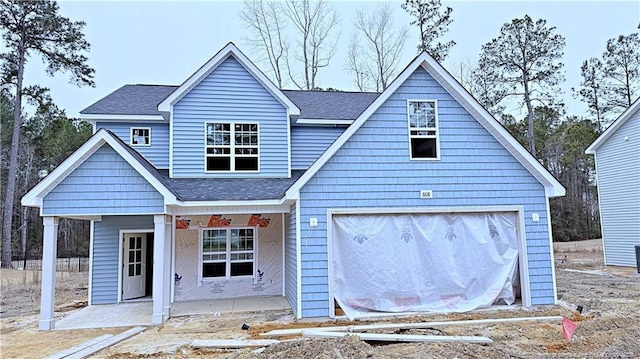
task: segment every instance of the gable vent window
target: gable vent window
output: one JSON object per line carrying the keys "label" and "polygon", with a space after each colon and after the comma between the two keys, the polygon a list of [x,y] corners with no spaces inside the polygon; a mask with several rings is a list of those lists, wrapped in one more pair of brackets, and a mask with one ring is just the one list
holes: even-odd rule
{"label": "gable vent window", "polygon": [[130,144],[133,146],[150,146],[150,128],[130,128]]}
{"label": "gable vent window", "polygon": [[259,167],[259,146],[258,139],[259,135],[258,124],[209,123],[206,123],[206,131],[205,168],[206,172],[217,172],[224,171],[229,172],[258,171]]}
{"label": "gable vent window", "polygon": [[437,110],[437,104],[435,100],[408,100],[408,107],[409,136],[410,144],[410,159],[439,159],[438,127]]}

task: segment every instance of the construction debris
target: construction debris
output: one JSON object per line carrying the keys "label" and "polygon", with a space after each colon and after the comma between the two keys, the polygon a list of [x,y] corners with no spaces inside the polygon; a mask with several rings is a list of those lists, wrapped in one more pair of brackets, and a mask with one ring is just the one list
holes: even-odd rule
{"label": "construction debris", "polygon": [[349,335],[353,335],[358,337],[362,340],[367,341],[398,342],[463,342],[483,344],[489,344],[493,342],[490,338],[479,336],[455,336],[421,335],[391,334],[367,333],[359,333],[355,334],[346,332],[332,332],[317,330],[309,330],[302,333],[306,337],[329,338],[340,338]]}
{"label": "construction debris", "polygon": [[86,358],[108,347],[116,344],[145,330],[145,327],[135,327],[117,335],[112,335],[106,334],[95,338],[91,340],[55,354],[47,358],[63,359],[81,359]]}
{"label": "construction debris", "polygon": [[196,348],[205,348],[209,349],[213,348],[218,349],[233,349],[261,347],[266,347],[280,342],[277,340],[195,340],[191,343],[191,347]]}
{"label": "construction debris", "polygon": [[342,326],[307,328],[284,329],[271,331],[261,334],[261,336],[270,337],[284,336],[300,334],[306,331],[313,331],[334,332],[339,331],[356,332],[385,329],[421,329],[440,326],[463,325],[476,325],[511,322],[530,321],[560,321],[564,318],[560,316],[547,316],[543,317],[532,317],[510,318],[489,319],[477,320],[448,321],[434,322],[404,323],[392,323],[364,325]]}

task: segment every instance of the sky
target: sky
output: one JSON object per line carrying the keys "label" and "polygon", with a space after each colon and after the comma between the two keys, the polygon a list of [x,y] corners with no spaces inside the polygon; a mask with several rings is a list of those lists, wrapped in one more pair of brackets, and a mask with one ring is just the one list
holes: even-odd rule
{"label": "sky", "polygon": [[[250,33],[243,25],[239,17],[242,7],[242,1],[207,1],[175,2],[157,1],[59,1],[60,14],[75,21],[80,20],[87,22],[83,33],[91,46],[88,64],[95,69],[95,87],[78,87],[68,82],[68,75],[60,72],[52,78],[45,74],[44,67],[38,58],[31,58],[26,68],[25,83],[50,87],[54,102],[71,117],[78,117],[81,110],[126,84],[150,84],[179,85],[184,81],[228,42],[233,42],[264,71],[266,65],[256,61],[259,57],[246,40]],[[535,20],[542,18],[566,39],[565,54],[563,59],[566,81],[562,84],[563,96],[569,115],[586,115],[587,106],[571,96],[571,87],[578,87],[581,80],[580,67],[583,61],[591,57],[600,57],[608,39],[638,31],[637,27],[640,22],[640,0],[614,1],[451,1],[443,0],[443,5],[453,9],[449,30],[443,40],[454,40],[456,44],[443,64],[452,73],[463,62],[476,63],[481,46],[497,36],[502,25],[527,14]],[[340,15],[340,25],[335,33],[338,38],[337,51],[329,66],[320,70],[317,85],[345,90],[357,90],[350,75],[345,69],[347,50],[356,12],[361,7],[371,7],[371,1],[330,1]],[[417,54],[418,30],[411,28],[402,56],[400,69],[405,67]],[[403,1],[391,1],[396,27],[407,26],[411,19],[400,6]]]}

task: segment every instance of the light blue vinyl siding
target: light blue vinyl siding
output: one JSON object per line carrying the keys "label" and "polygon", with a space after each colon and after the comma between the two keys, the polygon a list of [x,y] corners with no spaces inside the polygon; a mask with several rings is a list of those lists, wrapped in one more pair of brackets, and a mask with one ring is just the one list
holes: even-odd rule
{"label": "light blue vinyl siding", "polygon": [[131,146],[142,155],[157,168],[162,169],[169,169],[169,126],[168,122],[164,123],[134,123],[96,122],[96,130],[103,128],[111,131],[126,143],[130,145],[130,140],[131,128],[151,128],[151,146]]}
{"label": "light blue vinyl siding", "polygon": [[636,113],[614,132],[596,151],[596,165],[601,216],[605,259],[607,265],[636,266],[635,246],[640,244],[640,111]]}
{"label": "light blue vinyl siding", "polygon": [[[551,254],[549,246],[548,217],[543,186],[515,159],[424,70],[420,67],[344,145],[301,190],[300,223],[306,224],[300,230],[307,234],[310,216],[318,219],[318,226],[309,232],[302,247],[302,317],[325,316],[329,314],[327,251],[327,208],[401,207],[446,207],[524,205],[527,246],[531,286],[532,305],[554,304]],[[436,99],[438,103],[441,159],[436,161],[409,161],[406,99]],[[419,190],[433,190],[434,199],[419,200]],[[531,213],[539,213],[540,222],[531,222]]]}
{"label": "light blue vinyl siding", "polygon": [[95,152],[43,198],[42,215],[91,215],[164,213],[164,197],[159,193],[127,162],[114,150],[110,146],[105,144]]}
{"label": "light blue vinyl siding", "polygon": [[297,291],[297,259],[296,244],[297,240],[296,231],[296,207],[295,204],[291,206],[291,210],[289,214],[285,214],[286,231],[285,250],[285,295],[293,309],[294,313],[297,313],[297,300],[298,296]]}
{"label": "light blue vinyl siding", "polygon": [[292,169],[306,169],[343,133],[346,127],[330,127],[308,126],[295,126],[291,128],[291,155]]}
{"label": "light blue vinyl siding", "polygon": [[[224,61],[210,74],[174,105],[173,120],[173,177],[289,177],[288,128],[289,123],[286,109],[232,56]],[[206,122],[248,123],[259,123],[259,173],[205,173],[205,126]]]}
{"label": "light blue vinyl siding", "polygon": [[92,304],[112,304],[117,302],[118,294],[119,235],[119,231],[128,229],[143,230],[154,230],[154,225],[153,216],[104,216],[101,221],[94,222],[94,229],[92,267],[92,277],[91,286]]}

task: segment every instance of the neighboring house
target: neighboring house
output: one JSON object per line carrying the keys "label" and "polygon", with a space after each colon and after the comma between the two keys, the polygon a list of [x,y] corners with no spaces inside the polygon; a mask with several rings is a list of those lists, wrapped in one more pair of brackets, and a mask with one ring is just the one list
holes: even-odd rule
{"label": "neighboring house", "polygon": [[500,299],[510,304],[518,296],[523,306],[555,304],[556,292],[548,198],[564,195],[564,188],[426,52],[416,57],[383,93],[365,93],[280,90],[231,42],[179,86],[126,85],[82,111],[82,117],[93,122],[96,134],[22,198],[22,205],[39,207],[44,223],[44,250],[40,329],[53,329],[54,270],[58,217],[77,218],[91,220],[89,305],[116,303],[147,296],[153,300],[152,323],[162,323],[169,315],[172,302],[245,296],[286,296],[298,318],[335,316],[336,303],[352,312],[361,310],[400,311],[462,311],[491,305]]}
{"label": "neighboring house", "polygon": [[586,149],[586,154],[593,154],[595,158],[598,193],[605,265],[626,266],[636,266],[635,246],[640,246],[640,99],[637,99],[623,114]]}

